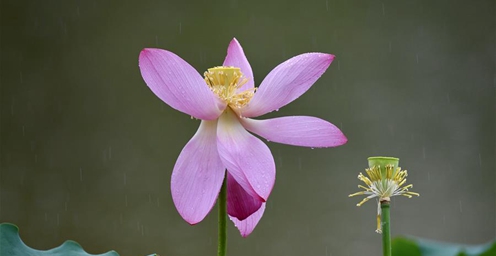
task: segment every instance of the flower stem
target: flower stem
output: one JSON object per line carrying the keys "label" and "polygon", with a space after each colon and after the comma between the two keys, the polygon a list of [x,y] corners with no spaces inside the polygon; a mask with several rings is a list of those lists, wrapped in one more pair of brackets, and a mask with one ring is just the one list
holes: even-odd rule
{"label": "flower stem", "polygon": [[218,197],[218,249],[218,256],[226,256],[227,240],[227,201],[227,177],[225,177],[221,190]]}
{"label": "flower stem", "polygon": [[386,256],[391,256],[391,245],[390,224],[390,202],[388,201],[381,201],[381,205],[382,225],[382,229],[383,249],[383,255]]}

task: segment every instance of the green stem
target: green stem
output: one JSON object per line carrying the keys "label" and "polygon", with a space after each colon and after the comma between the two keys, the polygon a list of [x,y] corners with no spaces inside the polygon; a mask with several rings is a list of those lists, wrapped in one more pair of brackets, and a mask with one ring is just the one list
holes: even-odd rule
{"label": "green stem", "polygon": [[227,177],[225,177],[218,198],[218,252],[217,256],[226,256],[227,240],[227,190],[226,192],[227,186]]}
{"label": "green stem", "polygon": [[390,224],[390,202],[388,201],[381,201],[381,206],[382,224],[382,228],[383,248],[383,255],[386,256],[390,256],[392,255],[391,250],[391,245]]}

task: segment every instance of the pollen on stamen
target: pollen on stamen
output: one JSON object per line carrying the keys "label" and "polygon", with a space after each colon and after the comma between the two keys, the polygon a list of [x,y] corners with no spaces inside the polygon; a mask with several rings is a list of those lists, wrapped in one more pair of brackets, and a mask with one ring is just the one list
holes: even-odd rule
{"label": "pollen on stamen", "polygon": [[248,104],[255,92],[256,88],[251,89],[240,92],[239,91],[241,88],[248,80],[243,74],[240,69],[236,67],[231,67],[221,66],[208,69],[204,74],[204,79],[207,84],[212,91],[221,99],[232,108],[238,109],[243,107]]}

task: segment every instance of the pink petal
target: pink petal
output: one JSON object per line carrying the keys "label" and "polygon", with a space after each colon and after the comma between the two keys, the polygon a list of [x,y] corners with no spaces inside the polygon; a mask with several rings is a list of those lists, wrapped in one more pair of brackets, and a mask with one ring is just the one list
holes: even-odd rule
{"label": "pink petal", "polygon": [[261,207],[262,203],[261,201],[257,199],[250,196],[236,181],[228,171],[227,178],[227,211],[229,215],[235,217],[240,220],[244,220],[245,219],[255,212]]}
{"label": "pink petal", "polygon": [[246,117],[256,117],[278,109],[286,105],[296,99],[308,90],[325,71],[329,66],[334,58],[334,55],[321,53],[306,53],[294,57],[280,64],[268,74],[259,87],[251,101],[245,108],[241,109],[241,114]]}
{"label": "pink petal", "polygon": [[221,159],[228,171],[239,184],[249,195],[262,201],[267,200],[275,181],[275,165],[273,157],[268,147],[261,141],[245,130],[233,112],[229,109],[222,114],[219,118],[217,133],[219,154]]}
{"label": "pink petal", "polygon": [[176,208],[185,221],[191,224],[195,224],[203,220],[213,206],[220,190],[225,174],[225,168],[219,157],[217,148],[216,137],[217,121],[202,121],[198,130],[189,142],[185,146],[180,154],[174,167],[171,179],[171,187],[172,197]]}
{"label": "pink petal", "polygon": [[223,66],[232,66],[237,67],[241,69],[241,71],[248,80],[248,82],[241,87],[238,91],[244,91],[250,89],[254,87],[254,78],[252,70],[250,65],[244,53],[243,49],[237,40],[234,38],[230,43],[228,48],[227,55],[223,64]]}
{"label": "pink petal", "polygon": [[250,216],[244,220],[240,220],[235,217],[229,216],[231,220],[241,233],[242,237],[246,237],[251,234],[254,229],[263,215],[265,208],[266,203],[262,203],[262,204],[258,211],[257,211]]}
{"label": "pink petal", "polygon": [[241,122],[246,129],[263,137],[270,141],[297,146],[314,147],[334,147],[342,145],[346,143],[347,139],[343,133],[333,124],[319,118],[306,116],[287,116],[289,117],[284,117],[262,120],[256,120],[242,117]]}
{"label": "pink petal", "polygon": [[171,107],[177,110],[192,116],[198,119],[209,120],[213,120],[218,117],[225,107],[224,103],[220,102],[197,71],[185,61],[173,53],[165,50],[159,49],[146,48],[141,51],[139,58],[139,65],[143,79],[155,95]]}

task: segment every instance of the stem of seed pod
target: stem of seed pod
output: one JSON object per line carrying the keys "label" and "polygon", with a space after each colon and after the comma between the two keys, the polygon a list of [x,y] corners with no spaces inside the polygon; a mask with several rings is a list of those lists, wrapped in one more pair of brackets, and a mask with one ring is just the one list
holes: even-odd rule
{"label": "stem of seed pod", "polygon": [[380,201],[381,205],[382,227],[383,250],[383,255],[386,256],[391,256],[391,250],[392,252],[391,245],[390,224],[390,202],[388,201]]}
{"label": "stem of seed pod", "polygon": [[225,177],[218,198],[218,252],[217,256],[226,256],[227,242],[227,201],[227,177]]}

